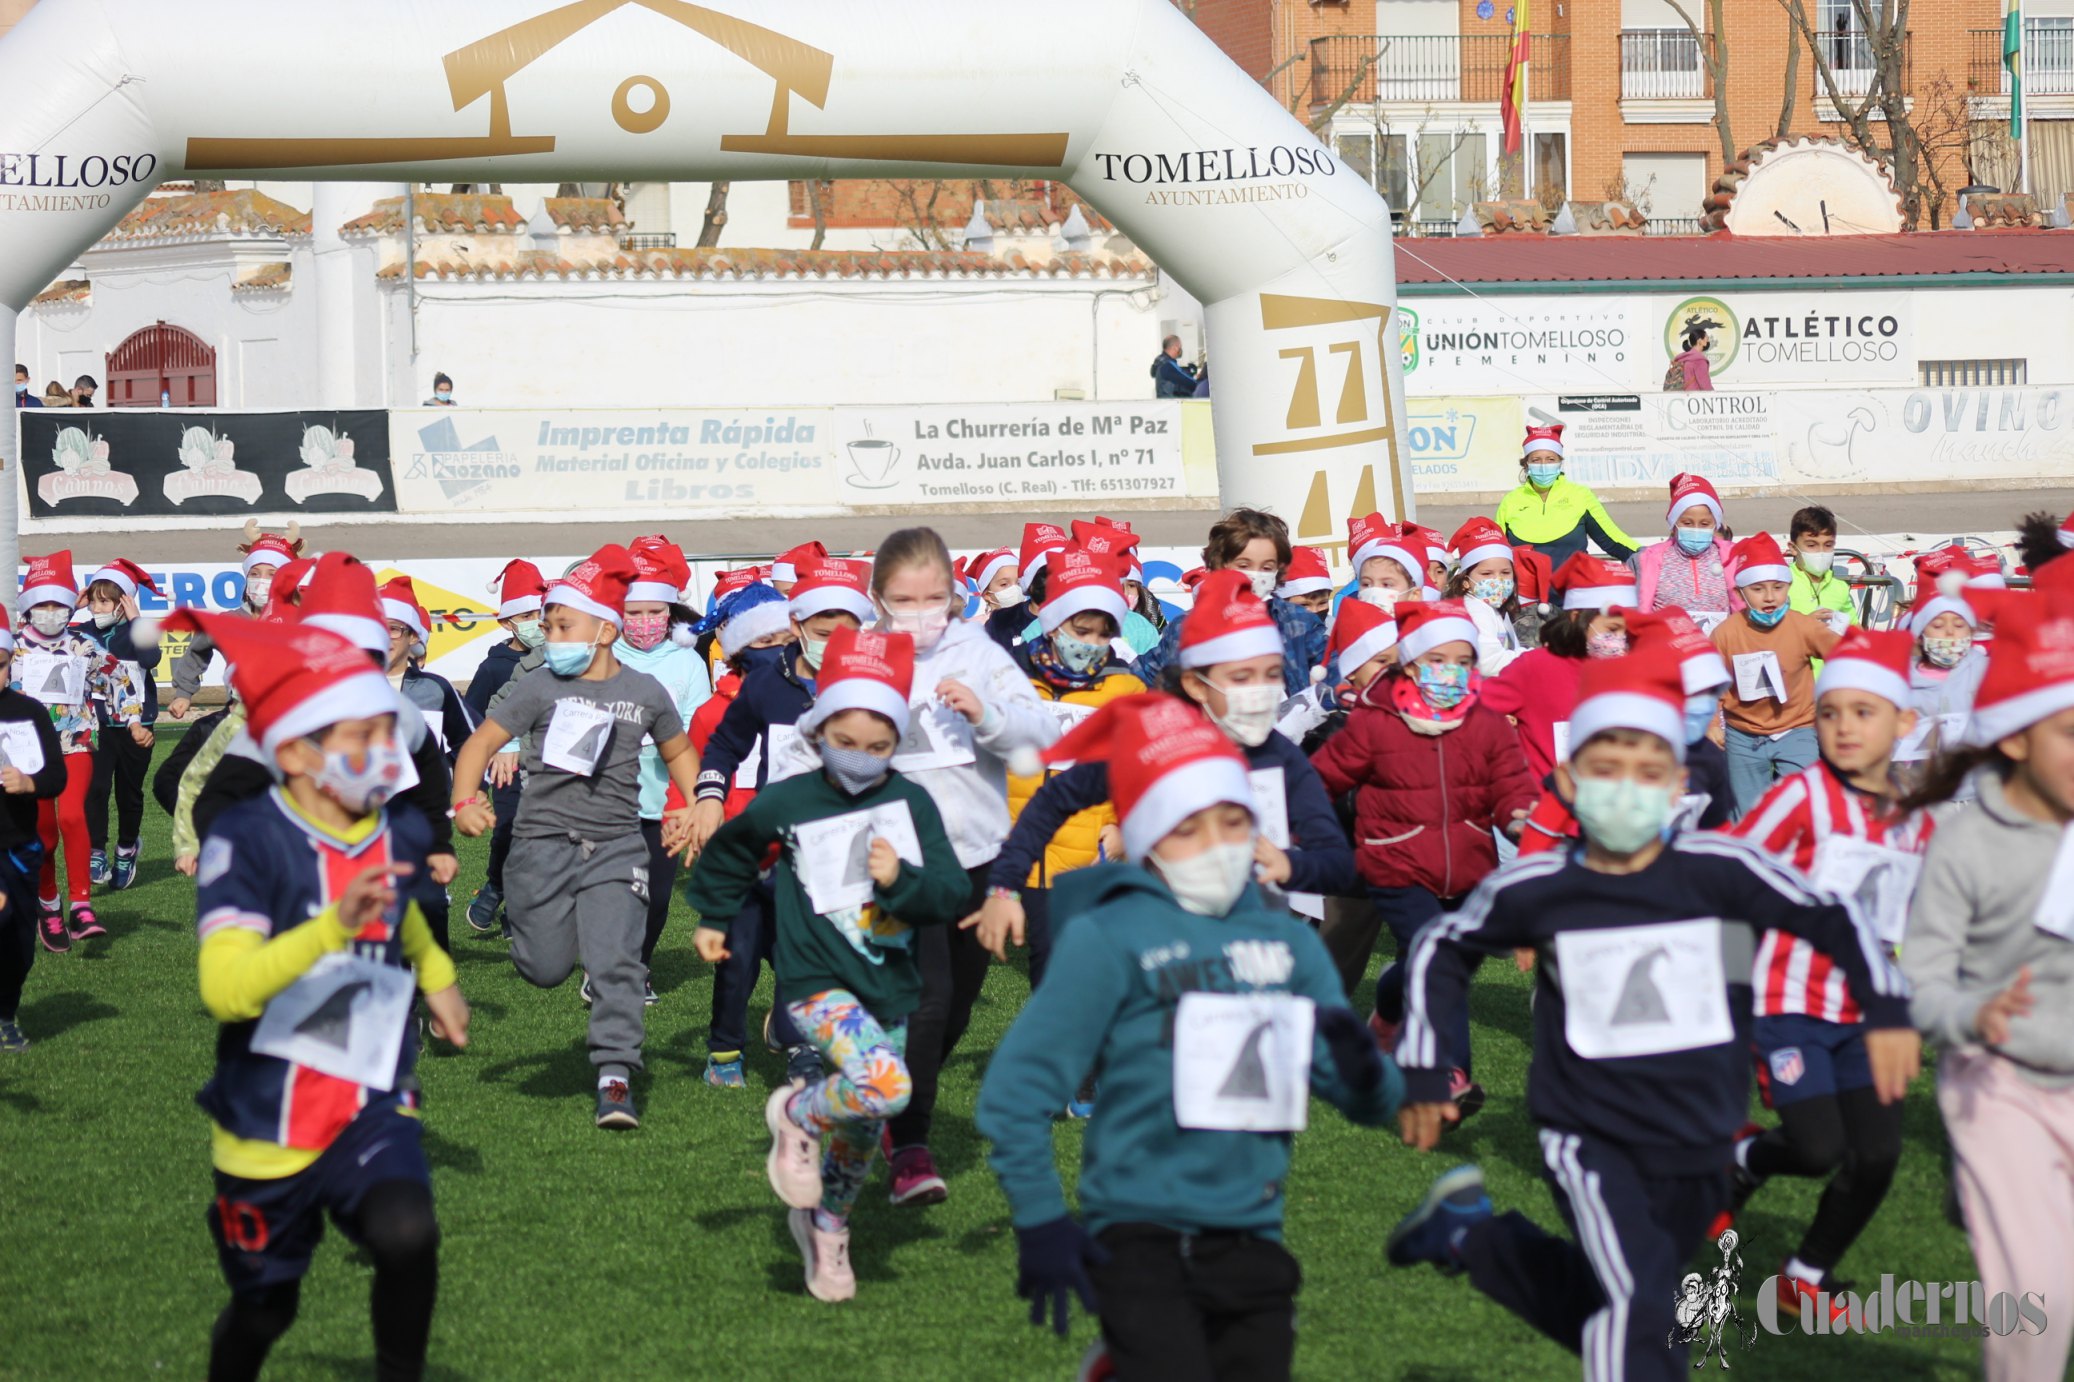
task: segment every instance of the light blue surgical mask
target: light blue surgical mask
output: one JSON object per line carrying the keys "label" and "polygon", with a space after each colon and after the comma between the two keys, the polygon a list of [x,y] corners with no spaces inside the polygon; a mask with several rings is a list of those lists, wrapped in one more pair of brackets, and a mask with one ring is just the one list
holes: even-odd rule
{"label": "light blue surgical mask", "polygon": [[1515,580],[1508,576],[1480,578],[1471,583],[1470,593],[1480,600],[1493,606],[1501,605],[1515,594]]}
{"label": "light blue surgical mask", "polygon": [[1413,670],[1415,681],[1422,698],[1435,709],[1444,711],[1454,708],[1466,698],[1469,689],[1470,667],[1466,664],[1436,665],[1424,663],[1414,663]]}
{"label": "light blue surgical mask", "polygon": [[1535,464],[1526,467],[1529,480],[1536,488],[1545,490],[1552,486],[1561,473],[1562,468],[1560,464],[1549,465],[1543,464]]}
{"label": "light blue surgical mask", "polygon": [[1710,528],[1703,529],[1682,527],[1675,530],[1674,536],[1677,545],[1684,554],[1693,557],[1698,557],[1712,548],[1715,539],[1714,530]]}
{"label": "light blue surgical mask", "polygon": [[555,675],[566,678],[574,678],[586,672],[596,656],[596,645],[592,643],[569,643],[547,642],[542,649],[545,665]]}
{"label": "light blue surgical mask", "polygon": [[1719,706],[1719,695],[1713,691],[1694,695],[1687,698],[1684,714],[1684,741],[1689,745],[1695,744],[1705,737],[1711,727]]}
{"label": "light blue surgical mask", "polygon": [[1101,666],[1110,650],[1106,643],[1088,643],[1075,637],[1061,629],[1050,635],[1054,649],[1062,664],[1075,675],[1088,675]]}
{"label": "light blue surgical mask", "polygon": [[1661,836],[1676,808],[1677,794],[1673,788],[1645,785],[1631,778],[1614,779],[1580,779],[1576,782],[1573,812],[1587,838],[1613,854],[1633,854]]}
{"label": "light blue surgical mask", "polygon": [[1774,628],[1782,622],[1790,606],[1782,605],[1769,612],[1760,612],[1753,607],[1746,610],[1750,622],[1755,626],[1762,629]]}

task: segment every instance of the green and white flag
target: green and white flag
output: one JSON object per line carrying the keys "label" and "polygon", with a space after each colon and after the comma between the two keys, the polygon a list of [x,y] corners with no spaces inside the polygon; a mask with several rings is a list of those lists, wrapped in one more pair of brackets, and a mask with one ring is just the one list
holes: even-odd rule
{"label": "green and white flag", "polygon": [[2022,56],[2024,32],[2020,0],[2005,0],[2006,6],[2003,47],[2003,63],[2010,76],[2010,130],[2012,135],[2020,139],[2023,133],[2023,89]]}

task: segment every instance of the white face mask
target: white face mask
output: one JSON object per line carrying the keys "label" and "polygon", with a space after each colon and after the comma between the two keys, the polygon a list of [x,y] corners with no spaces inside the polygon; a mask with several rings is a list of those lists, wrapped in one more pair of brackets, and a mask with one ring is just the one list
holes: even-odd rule
{"label": "white face mask", "polygon": [[1831,569],[1834,559],[1834,551],[1816,552],[1802,550],[1798,554],[1798,560],[1803,570],[1810,575],[1819,577],[1828,573]]}
{"label": "white face mask", "polygon": [[68,627],[70,620],[70,612],[61,608],[50,607],[32,609],[28,620],[37,633],[47,637],[54,637],[60,634]]}
{"label": "white face mask", "polygon": [[1270,683],[1230,687],[1219,686],[1203,676],[1204,684],[1214,686],[1223,693],[1227,707],[1225,716],[1212,718],[1227,736],[1245,747],[1259,747],[1273,733],[1276,715],[1283,699],[1283,688]]}
{"label": "white face mask", "polygon": [[1385,587],[1375,586],[1363,588],[1358,592],[1357,597],[1361,602],[1386,610],[1393,610],[1400,600],[1408,598],[1408,594]]}
{"label": "white face mask", "polygon": [[1155,855],[1149,861],[1184,909],[1202,916],[1227,916],[1253,878],[1254,846],[1250,839],[1244,844],[1218,844],[1178,863]]}
{"label": "white face mask", "polygon": [[111,628],[121,619],[120,611],[108,611],[93,614],[93,623],[97,629],[104,630]]}
{"label": "white face mask", "polygon": [[886,631],[908,634],[913,638],[918,651],[926,651],[933,648],[941,639],[949,626],[950,616],[947,604],[911,609],[891,610],[881,606],[880,626]]}
{"label": "white face mask", "polygon": [[1247,572],[1253,592],[1264,601],[1271,597],[1280,580],[1279,573],[1274,571],[1256,571]]}
{"label": "white face mask", "polygon": [[996,590],[986,597],[988,604],[995,610],[1011,609],[1027,602],[1027,592],[1019,584],[1012,584]]}
{"label": "white face mask", "polygon": [[256,611],[263,609],[270,597],[272,577],[254,577],[247,580],[245,594],[245,601],[250,608]]}

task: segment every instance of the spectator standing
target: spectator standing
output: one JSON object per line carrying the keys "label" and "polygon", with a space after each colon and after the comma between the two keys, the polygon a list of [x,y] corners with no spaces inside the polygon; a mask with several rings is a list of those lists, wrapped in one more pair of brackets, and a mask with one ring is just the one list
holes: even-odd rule
{"label": "spectator standing", "polygon": [[71,393],[73,407],[90,408],[95,407],[94,398],[99,386],[92,375],[83,374],[75,380]]}
{"label": "spectator standing", "polygon": [[424,401],[422,406],[431,407],[456,407],[453,390],[453,380],[442,372],[435,375],[433,383],[433,395]]}
{"label": "spectator standing", "polygon": [[30,391],[29,372],[25,365],[18,363],[15,368],[15,405],[17,409],[34,408],[43,408],[44,402]]}
{"label": "spectator standing", "polygon": [[1150,373],[1156,384],[1156,398],[1194,398],[1200,378],[1200,368],[1181,362],[1182,342],[1179,336],[1168,336],[1164,341],[1160,355],[1155,358]]}

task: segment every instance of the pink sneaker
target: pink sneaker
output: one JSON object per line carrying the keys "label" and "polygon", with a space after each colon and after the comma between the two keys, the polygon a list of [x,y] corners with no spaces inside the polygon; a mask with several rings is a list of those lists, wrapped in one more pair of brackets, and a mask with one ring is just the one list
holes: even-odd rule
{"label": "pink sneaker", "polygon": [[822,1185],[819,1164],[819,1140],[801,1129],[788,1114],[787,1104],[797,1091],[797,1086],[787,1085],[774,1090],[766,1105],[766,1122],[774,1140],[766,1162],[769,1182],[781,1200],[795,1210],[809,1210],[821,1201]]}
{"label": "pink sneaker", "polygon": [[850,1235],[847,1227],[830,1233],[815,1226],[813,1209],[793,1208],[788,1215],[788,1225],[803,1255],[807,1291],[816,1300],[831,1303],[852,1299],[856,1293],[856,1282],[848,1254]]}
{"label": "pink sneaker", "polygon": [[932,1156],[926,1147],[915,1147],[902,1150],[890,1160],[891,1188],[888,1201],[896,1205],[930,1205],[944,1202],[947,1198],[947,1187],[934,1165]]}
{"label": "pink sneaker", "polygon": [[106,928],[99,923],[93,910],[87,906],[76,906],[71,910],[69,926],[71,936],[76,940],[82,940],[107,935]]}
{"label": "pink sneaker", "polygon": [[1381,1049],[1386,1053],[1393,1053],[1401,1030],[1401,1022],[1392,1022],[1382,1018],[1378,1010],[1372,1010],[1368,1023],[1369,1028],[1376,1038]]}

